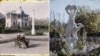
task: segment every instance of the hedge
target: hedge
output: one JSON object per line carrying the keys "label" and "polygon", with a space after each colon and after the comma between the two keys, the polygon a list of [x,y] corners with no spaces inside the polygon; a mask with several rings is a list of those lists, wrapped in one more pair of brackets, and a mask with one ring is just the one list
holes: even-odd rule
{"label": "hedge", "polygon": [[6,28],[1,32],[4,33],[11,33],[22,32],[20,29],[14,28]]}

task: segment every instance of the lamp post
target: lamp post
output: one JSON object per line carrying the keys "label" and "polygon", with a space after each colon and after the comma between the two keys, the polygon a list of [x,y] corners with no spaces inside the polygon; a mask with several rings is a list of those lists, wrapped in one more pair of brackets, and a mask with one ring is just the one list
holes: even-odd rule
{"label": "lamp post", "polygon": [[35,23],[34,25],[35,21],[35,10],[33,10],[33,14],[32,23],[32,27],[31,34],[34,35],[35,33]]}

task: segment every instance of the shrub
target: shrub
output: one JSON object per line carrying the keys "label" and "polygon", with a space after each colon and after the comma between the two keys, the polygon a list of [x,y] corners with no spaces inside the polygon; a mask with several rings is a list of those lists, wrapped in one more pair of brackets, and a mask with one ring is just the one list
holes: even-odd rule
{"label": "shrub", "polygon": [[11,33],[22,32],[20,29],[14,28],[5,28],[3,31],[3,33]]}
{"label": "shrub", "polygon": [[[34,35],[44,35],[42,31],[36,31]],[[29,31],[24,34],[26,35],[31,35],[31,31]]]}
{"label": "shrub", "polygon": [[34,34],[37,35],[44,35],[43,32],[39,31],[38,31]]}
{"label": "shrub", "polygon": [[25,32],[25,35],[31,35],[31,31],[27,31],[29,32]]}

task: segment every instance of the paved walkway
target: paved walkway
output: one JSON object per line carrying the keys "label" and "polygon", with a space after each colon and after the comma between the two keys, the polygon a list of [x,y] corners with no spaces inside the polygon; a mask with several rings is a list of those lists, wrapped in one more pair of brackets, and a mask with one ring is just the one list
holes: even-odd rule
{"label": "paved walkway", "polygon": [[[14,34],[16,33],[12,34],[0,34],[0,40],[11,39],[12,38],[16,38],[17,34],[18,33]],[[43,38],[44,39],[49,38],[49,33],[45,33],[44,32],[45,36],[24,36],[27,38]]]}
{"label": "paved walkway", "polygon": [[[45,41],[38,41],[30,40],[30,47],[26,49],[22,49],[15,47],[14,46],[14,42],[11,42],[0,44],[0,54],[39,54],[37,53],[44,54],[48,54],[49,52],[49,40]],[[10,39],[11,38],[15,38],[16,36],[16,34],[0,34],[0,38],[1,36],[0,40]],[[41,39],[39,38],[44,39],[49,39],[49,36],[26,36],[26,38],[33,38],[38,39],[36,38]]]}

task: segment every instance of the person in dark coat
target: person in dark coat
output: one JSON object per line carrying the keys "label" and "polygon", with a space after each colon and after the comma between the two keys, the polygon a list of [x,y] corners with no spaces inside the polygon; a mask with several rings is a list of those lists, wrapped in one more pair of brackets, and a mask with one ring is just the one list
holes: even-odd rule
{"label": "person in dark coat", "polygon": [[21,36],[18,32],[16,39],[15,40],[15,46],[19,46],[20,47]]}
{"label": "person in dark coat", "polygon": [[29,41],[27,41],[24,34],[22,34],[21,37],[21,41],[23,41],[28,48],[29,46]]}

